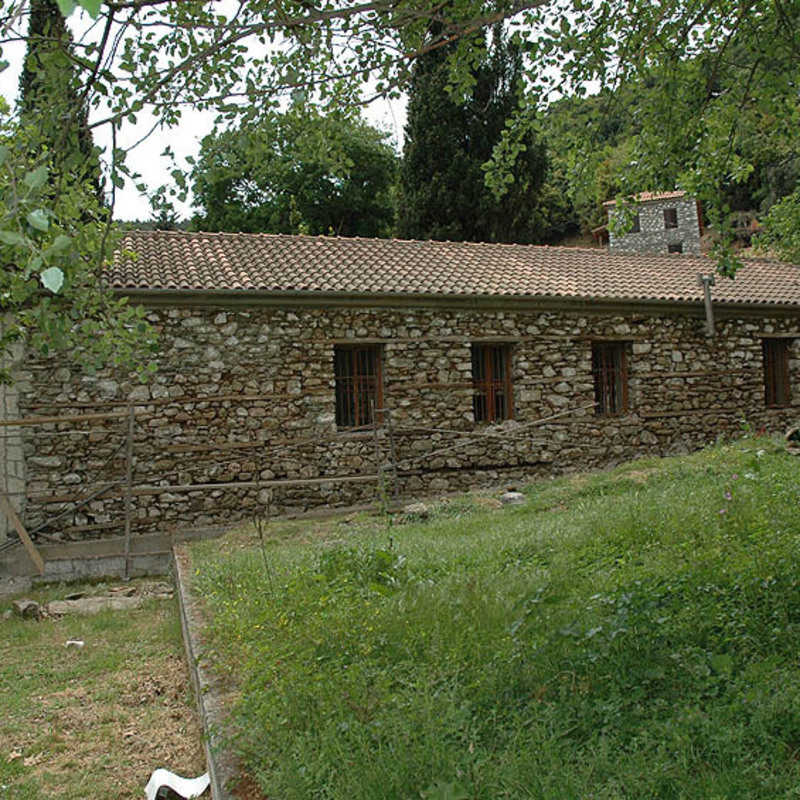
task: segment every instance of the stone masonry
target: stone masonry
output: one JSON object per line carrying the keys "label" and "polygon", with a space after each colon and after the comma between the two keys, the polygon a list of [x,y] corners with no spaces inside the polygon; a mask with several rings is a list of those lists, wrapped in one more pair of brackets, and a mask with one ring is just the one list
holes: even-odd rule
{"label": "stone masonry", "polygon": [[[161,486],[164,490],[134,495],[135,534],[227,522],[265,514],[376,501],[376,482],[337,483],[335,477],[376,473],[375,436],[371,431],[336,430],[333,355],[336,343],[375,343],[381,350],[385,408],[390,408],[403,498],[607,466],[639,456],[686,452],[743,429],[781,430],[797,420],[798,402],[783,408],[765,408],[761,338],[799,335],[795,316],[718,318],[716,336],[707,339],[701,312],[683,315],[641,311],[592,313],[590,308],[563,310],[444,307],[361,307],[343,302],[335,306],[151,307],[149,318],[162,334],[158,371],[148,384],[111,372],[90,376],[44,360],[30,366],[31,380],[19,394],[19,413],[30,415],[61,413],[68,404],[83,414],[135,407],[134,486]],[[96,424],[90,436],[35,437],[23,431],[28,490],[25,521],[30,527],[69,511],[52,533],[70,538],[119,534],[124,502],[119,490],[76,511],[69,495],[102,479],[101,467],[124,475],[123,418]],[[480,343],[505,343],[511,348],[514,418],[495,425],[477,424],[473,420],[470,345]],[[618,416],[597,416],[593,409],[592,341],[623,341],[627,356],[628,410]],[[236,486],[246,482],[330,478],[331,482],[265,488]],[[800,341],[791,339],[790,380],[800,383]],[[498,434],[462,447],[451,431]],[[390,445],[385,426],[376,439],[385,465]],[[224,488],[172,491],[168,487],[222,483]]]}
{"label": "stone masonry", "polygon": [[[613,226],[609,226],[609,249],[613,252],[640,253],[670,253],[670,246],[680,246],[682,253],[700,255],[700,224],[697,202],[692,198],[684,195],[638,201],[637,208],[639,220],[639,231],[630,230],[625,234],[617,235],[612,231]],[[664,211],[674,210],[677,220],[677,227],[672,228],[666,227]],[[609,212],[609,222],[611,223],[616,212],[614,204],[606,204]]]}
{"label": "stone masonry", "polygon": [[[21,428],[14,426],[0,428],[0,492],[7,494],[13,507],[19,512],[24,508],[25,462],[23,455],[23,441]],[[21,372],[19,367],[23,352],[21,344],[13,344],[4,364],[14,377],[14,382],[7,384],[0,383],[0,419],[7,420],[19,417],[19,392],[30,388],[26,381],[27,375]],[[13,530],[10,522],[4,514],[0,514],[0,544],[7,540],[9,530]]]}

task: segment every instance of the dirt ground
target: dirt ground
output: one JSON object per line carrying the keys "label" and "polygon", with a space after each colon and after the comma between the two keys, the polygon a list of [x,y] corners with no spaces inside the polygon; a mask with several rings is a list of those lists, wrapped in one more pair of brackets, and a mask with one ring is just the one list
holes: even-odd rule
{"label": "dirt ground", "polygon": [[[33,800],[56,797],[64,800],[141,798],[151,771],[161,766],[190,778],[206,771],[200,729],[183,654],[176,600],[148,596],[142,581],[136,587],[146,596],[141,608],[121,611],[103,611],[94,615],[24,620],[14,617],[0,620],[0,800]],[[36,600],[60,599],[77,590],[74,586],[29,595]],[[68,640],[84,641],[83,647],[65,645]],[[9,601],[0,602],[0,614],[11,605]]]}

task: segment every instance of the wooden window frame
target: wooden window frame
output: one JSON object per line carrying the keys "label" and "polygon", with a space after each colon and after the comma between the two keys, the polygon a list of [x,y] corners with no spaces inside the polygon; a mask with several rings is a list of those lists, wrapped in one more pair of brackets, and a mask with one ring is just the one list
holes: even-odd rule
{"label": "wooden window frame", "polygon": [[[371,426],[373,422],[372,409],[373,403],[376,410],[383,409],[383,347],[378,344],[359,344],[334,345],[335,412],[337,429],[344,430]],[[371,364],[375,370],[360,374],[360,364]],[[382,416],[378,411],[378,423]]]}
{"label": "wooden window frame", "polygon": [[791,384],[789,364],[790,349],[793,340],[789,338],[762,338],[762,360],[764,380],[764,398],[765,406],[769,408],[779,408],[791,406]]}
{"label": "wooden window frame", "polygon": [[595,403],[595,415],[600,416],[618,416],[628,411],[628,388],[627,341],[593,341],[591,345],[592,369]]}
{"label": "wooden window frame", "polygon": [[[512,375],[512,345],[507,343],[476,342],[471,344],[473,399],[473,415],[476,423],[494,423],[514,418],[513,386]],[[503,374],[496,377],[498,360]],[[498,414],[498,405],[502,408]]]}
{"label": "wooden window frame", "polygon": [[[663,208],[664,228],[666,230],[671,230],[679,228],[678,211],[677,207]],[[674,215],[674,221],[672,220]]]}

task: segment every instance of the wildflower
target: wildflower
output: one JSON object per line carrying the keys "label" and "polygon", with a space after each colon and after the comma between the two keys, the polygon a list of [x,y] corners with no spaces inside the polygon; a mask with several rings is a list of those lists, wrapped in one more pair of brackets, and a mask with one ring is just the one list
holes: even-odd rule
{"label": "wildflower", "polygon": [[737,473],[733,473],[731,477],[732,480],[737,480],[739,476]]}
{"label": "wildflower", "polygon": [[730,491],[726,491],[724,494],[725,499],[729,501],[732,499],[732,494]]}
{"label": "wildflower", "polygon": [[723,515],[727,513],[727,509],[726,508],[722,508],[719,512],[720,515]]}

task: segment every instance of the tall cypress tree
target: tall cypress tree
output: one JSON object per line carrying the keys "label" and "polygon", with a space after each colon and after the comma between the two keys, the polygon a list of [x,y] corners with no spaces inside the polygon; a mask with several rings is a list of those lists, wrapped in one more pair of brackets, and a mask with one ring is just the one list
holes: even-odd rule
{"label": "tall cypress tree", "polygon": [[503,130],[506,120],[517,106],[521,89],[521,54],[507,39],[499,25],[493,29],[491,47],[484,42],[485,55],[474,69],[474,89],[463,102],[455,102],[446,91],[448,83],[448,58],[452,53],[452,46],[439,48],[421,56],[415,64],[409,94],[408,113],[400,178],[398,232],[401,237],[462,241],[539,242],[544,234],[541,216],[537,211],[539,193],[547,171],[545,147],[531,137],[514,170],[514,182],[507,194],[498,201],[485,185],[482,164],[489,160]]}
{"label": "tall cypress tree", "polygon": [[36,132],[38,146],[49,151],[51,159],[51,174],[54,179],[86,184],[88,188],[102,204],[103,199],[100,163],[88,123],[88,110],[76,72],[76,65],[73,59],[73,41],[62,14],[53,0],[31,0],[29,23],[28,46],[20,79],[20,116],[22,123]]}

